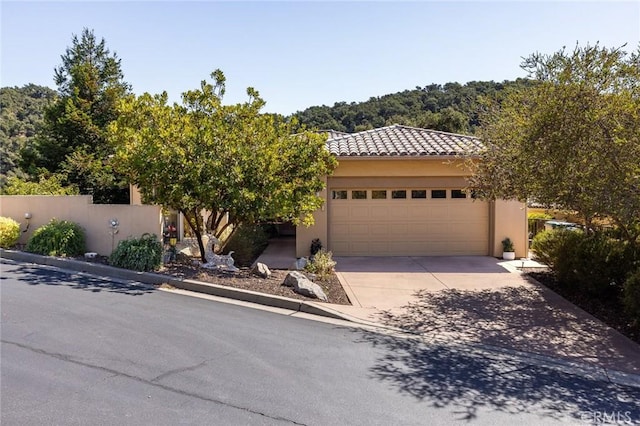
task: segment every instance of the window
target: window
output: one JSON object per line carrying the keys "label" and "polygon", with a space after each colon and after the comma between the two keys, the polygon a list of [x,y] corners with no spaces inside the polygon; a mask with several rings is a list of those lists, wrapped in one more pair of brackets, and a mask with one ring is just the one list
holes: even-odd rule
{"label": "window", "polygon": [[451,190],[451,198],[456,199],[463,199],[467,198],[466,193],[465,191],[461,190],[457,189],[459,190]]}
{"label": "window", "polygon": [[347,199],[347,191],[345,190],[333,190],[332,193],[332,199]]}
{"label": "window", "polygon": [[407,197],[407,191],[405,190],[392,190],[391,193],[391,198],[394,199],[406,199]]}
{"label": "window", "polygon": [[372,199],[386,199],[387,197],[387,191],[385,190],[373,190],[372,193]]}
{"label": "window", "polygon": [[438,189],[439,190],[431,190],[431,198],[434,199],[442,199],[446,198],[446,190],[442,190]]}
{"label": "window", "polygon": [[427,197],[427,191],[425,190],[412,190],[411,193],[411,198],[414,199],[426,199]]}
{"label": "window", "polygon": [[367,199],[367,191],[365,190],[353,190],[352,193],[352,199]]}

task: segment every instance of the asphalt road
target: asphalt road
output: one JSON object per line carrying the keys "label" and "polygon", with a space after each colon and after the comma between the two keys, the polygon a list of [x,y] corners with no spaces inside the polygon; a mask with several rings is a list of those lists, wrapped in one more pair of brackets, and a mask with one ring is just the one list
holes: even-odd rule
{"label": "asphalt road", "polygon": [[0,282],[2,328],[0,401],[1,425],[225,425],[248,424],[368,425],[525,424],[589,423],[640,424],[640,391],[527,363],[521,359],[448,344],[425,344],[410,338],[388,335],[342,325],[325,323],[160,291],[99,278],[2,260]]}

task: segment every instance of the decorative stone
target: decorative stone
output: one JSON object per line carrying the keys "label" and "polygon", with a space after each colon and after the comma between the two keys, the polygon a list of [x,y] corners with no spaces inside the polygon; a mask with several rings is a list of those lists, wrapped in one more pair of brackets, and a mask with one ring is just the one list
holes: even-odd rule
{"label": "decorative stone", "polygon": [[308,262],[307,258],[306,257],[302,257],[300,258],[299,258],[294,262],[293,267],[292,269],[297,270],[303,270],[306,266]]}
{"label": "decorative stone", "polygon": [[253,267],[252,272],[253,274],[265,279],[270,277],[271,273],[271,272],[266,264],[259,262]]}
{"label": "decorative stone", "polygon": [[97,254],[96,252],[88,252],[84,254],[84,257],[87,259],[92,259],[96,258]]}
{"label": "decorative stone", "polygon": [[311,281],[303,274],[297,271],[291,271],[286,275],[283,285],[290,287],[292,287],[295,292],[308,297],[317,298],[323,301],[327,302],[328,300],[327,296],[319,285]]}

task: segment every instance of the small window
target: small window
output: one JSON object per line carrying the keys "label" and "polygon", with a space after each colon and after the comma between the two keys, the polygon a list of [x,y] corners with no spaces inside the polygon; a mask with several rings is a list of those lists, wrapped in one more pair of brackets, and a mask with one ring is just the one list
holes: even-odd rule
{"label": "small window", "polygon": [[367,191],[365,190],[353,190],[352,193],[352,199],[367,199]]}
{"label": "small window", "polygon": [[392,199],[406,199],[407,197],[407,191],[405,190],[392,190]]}
{"label": "small window", "polygon": [[333,190],[332,193],[332,199],[347,199],[347,191],[345,190]]}
{"label": "small window", "polygon": [[463,199],[467,198],[467,195],[465,191],[457,189],[458,190],[451,190],[451,198],[456,199]]}
{"label": "small window", "polygon": [[387,197],[387,191],[385,190],[373,190],[372,193],[372,199],[386,199]]}
{"label": "small window", "polygon": [[425,190],[412,190],[411,193],[411,198],[414,199],[426,199],[427,197],[427,191]]}
{"label": "small window", "polygon": [[434,199],[442,199],[446,198],[446,190],[431,190],[431,198]]}

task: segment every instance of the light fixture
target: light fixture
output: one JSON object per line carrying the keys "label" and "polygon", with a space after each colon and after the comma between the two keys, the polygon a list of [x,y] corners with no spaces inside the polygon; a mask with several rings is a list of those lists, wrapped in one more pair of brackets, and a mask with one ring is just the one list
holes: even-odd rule
{"label": "light fixture", "polygon": [[30,220],[32,218],[32,214],[30,212],[26,212],[24,215],[24,217],[26,220]]}

